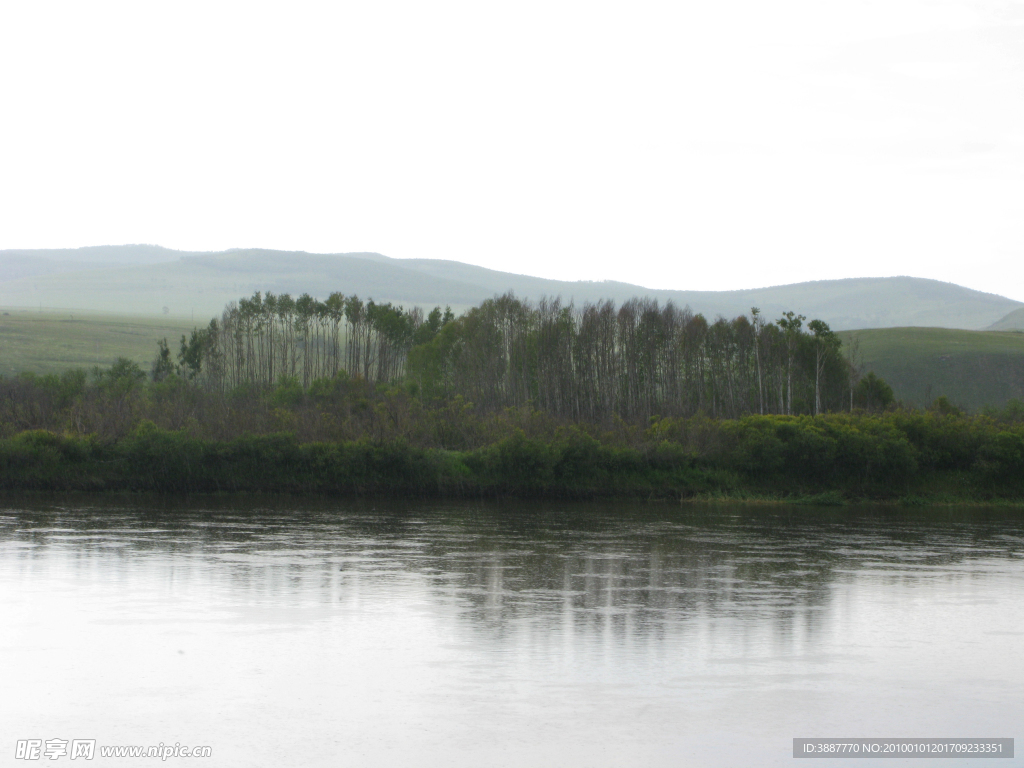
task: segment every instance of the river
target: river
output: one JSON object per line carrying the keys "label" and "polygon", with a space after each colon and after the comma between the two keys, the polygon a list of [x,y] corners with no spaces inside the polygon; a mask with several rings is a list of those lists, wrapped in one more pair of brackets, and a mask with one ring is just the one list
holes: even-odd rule
{"label": "river", "polygon": [[[98,752],[109,745],[209,746],[212,756],[197,761],[171,756],[164,763],[224,766],[790,766],[795,737],[1017,737],[1024,715],[1024,511],[1018,509],[894,508],[488,502],[471,503],[338,501],[51,499],[0,500],[0,647],[4,694],[0,699],[0,765],[61,765],[69,756],[35,763],[14,759],[18,740],[96,741],[95,765],[137,764]],[[899,765],[899,760],[858,760],[854,765]]]}

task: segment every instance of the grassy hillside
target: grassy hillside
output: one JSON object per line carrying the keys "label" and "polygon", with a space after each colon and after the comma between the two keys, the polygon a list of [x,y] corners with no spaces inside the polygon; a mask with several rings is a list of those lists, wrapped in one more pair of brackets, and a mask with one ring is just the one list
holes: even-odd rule
{"label": "grassy hillside", "polygon": [[81,248],[64,257],[60,251],[0,251],[0,306],[47,307],[157,315],[166,307],[175,315],[218,315],[226,303],[258,290],[326,297],[333,290],[411,306],[451,305],[457,311],[509,290],[530,300],[553,295],[580,303],[609,298],[619,303],[635,296],[646,296],[688,307],[712,319],[719,315],[734,317],[757,305],[769,320],[788,310],[824,320],[837,329],[910,326],[984,328],[1022,306],[1020,302],[942,282],[909,277],[867,278],[812,282],[750,290],[720,292],[667,290],[613,282],[564,282],[502,272],[451,261],[389,258],[376,254],[316,254],[249,249],[215,253],[184,253],[148,246]]}
{"label": "grassy hillside", "polygon": [[841,334],[845,348],[854,338],[859,342],[861,359],[866,370],[873,370],[893,387],[896,397],[909,404],[922,406],[945,394],[952,403],[974,411],[988,405],[1002,406],[1011,398],[1024,399],[1024,332],[973,331],[933,328],[892,328],[854,331]]}
{"label": "grassy hillside", "polygon": [[[119,315],[44,312],[4,308],[0,314],[0,375],[8,376],[24,371],[39,373],[57,373],[70,368],[108,367],[119,355],[135,360],[147,371],[157,351],[157,340],[167,337],[174,350],[180,335],[192,329],[193,324],[189,319],[173,318],[132,317]],[[197,324],[205,324],[209,319],[197,317]]]}
{"label": "grassy hillside", "polygon": [[985,330],[1000,331],[1019,331],[1024,330],[1024,307],[1013,311],[990,326]]}

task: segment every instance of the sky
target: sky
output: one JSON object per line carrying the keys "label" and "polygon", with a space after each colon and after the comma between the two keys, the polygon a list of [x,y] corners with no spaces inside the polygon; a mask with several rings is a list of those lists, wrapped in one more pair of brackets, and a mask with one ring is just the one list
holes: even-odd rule
{"label": "sky", "polygon": [[398,258],[439,258],[557,279],[619,280],[656,288],[721,290],[844,277],[910,275],[948,281],[1024,300],[1024,0],[754,0],[433,2],[233,2],[59,2],[18,0],[0,5],[0,249],[148,243],[187,250],[257,247],[318,252],[374,251]]}

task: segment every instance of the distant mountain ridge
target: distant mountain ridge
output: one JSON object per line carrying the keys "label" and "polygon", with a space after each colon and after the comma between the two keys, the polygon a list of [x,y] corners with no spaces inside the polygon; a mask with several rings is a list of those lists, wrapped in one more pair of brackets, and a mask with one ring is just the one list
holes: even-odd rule
{"label": "distant mountain ridge", "polygon": [[422,259],[395,259],[374,253],[317,254],[256,249],[235,249],[219,252],[183,252],[150,245],[132,245],[63,249],[0,251],[0,307],[43,307],[143,314],[169,313],[176,316],[209,317],[219,315],[225,304],[258,290],[297,294],[307,292],[322,299],[334,291],[408,305],[450,305],[459,311],[507,290],[533,301],[545,296],[581,303],[609,299],[619,303],[635,296],[671,301],[713,319],[719,315],[734,317],[757,305],[769,320],[789,310],[828,322],[835,329],[919,326],[972,329],[988,328],[1024,305],[1008,298],[929,279],[905,277],[829,280],[736,291],[691,291],[650,288],[618,282],[560,281],[508,273],[453,261]]}

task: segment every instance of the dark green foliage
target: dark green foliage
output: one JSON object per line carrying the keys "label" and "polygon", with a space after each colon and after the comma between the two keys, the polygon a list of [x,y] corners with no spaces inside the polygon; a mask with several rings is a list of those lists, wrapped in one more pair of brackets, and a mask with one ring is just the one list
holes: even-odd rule
{"label": "dark green foliage", "polygon": [[997,434],[979,447],[978,456],[978,465],[979,469],[992,477],[1009,480],[1014,480],[1019,484],[1024,478],[1024,434],[1004,431]]}
{"label": "dark green foliage", "polygon": [[952,404],[945,395],[939,397],[929,406],[929,410],[933,411],[942,415],[959,415],[964,412]]}
{"label": "dark green foliage", "polygon": [[1010,399],[1002,410],[991,405],[982,410],[982,414],[996,421],[1007,423],[1017,423],[1024,422],[1024,401],[1017,399]]}
{"label": "dark green foliage", "polygon": [[[268,393],[268,401],[275,407],[294,408],[302,403],[306,394],[296,376],[283,376],[275,388]],[[317,380],[311,388],[310,393],[311,398],[323,397],[324,387],[323,380]]]}
{"label": "dark green foliage", "polygon": [[979,449],[992,435],[991,423],[983,419],[951,418],[936,414],[930,414],[912,411],[893,413],[887,420],[903,433],[915,448],[918,459],[924,467],[937,470],[951,470],[966,471],[971,469],[977,459]]}
{"label": "dark green foliage", "polygon": [[[179,364],[178,369],[186,379],[194,379],[199,376],[203,369],[204,362],[216,362],[219,356],[219,330],[217,322],[214,318],[206,329],[193,329],[189,336],[182,335],[178,357]],[[160,347],[157,360],[154,364],[154,379],[157,367],[166,368],[164,361],[166,346],[166,339]]]}
{"label": "dark green foliage", "polygon": [[125,392],[135,389],[146,377],[138,363],[123,357],[118,357],[109,369],[103,370],[98,368],[94,369],[94,376],[104,386],[117,390]]}
{"label": "dark green foliage", "polygon": [[810,486],[840,486],[870,489],[873,485],[907,483],[917,470],[916,452],[906,435],[889,420],[869,417],[833,416],[826,419],[803,417],[752,417],[724,424],[723,429],[729,438],[722,456],[723,462],[750,476],[772,484],[806,484]]}
{"label": "dark green foliage", "polygon": [[1011,399],[1007,404],[1002,413],[997,414],[997,418],[1005,421],[1016,422],[1024,422],[1024,402],[1017,399]]}
{"label": "dark green foliage", "polygon": [[170,352],[166,337],[158,342],[158,354],[152,365],[151,376],[154,382],[161,382],[178,371],[178,368],[171,359]]}
{"label": "dark green foliage", "polygon": [[870,372],[859,381],[854,389],[853,398],[855,405],[859,408],[873,412],[886,411],[894,402],[895,398],[892,388],[882,379],[876,376],[874,372]]}
{"label": "dark green foliage", "polygon": [[[756,495],[833,505],[847,499],[987,499],[1024,497],[1024,427],[1005,428],[987,418],[899,412],[882,416],[839,415],[824,417],[751,416],[735,421],[657,424],[642,435],[629,430],[596,436],[579,427],[529,421],[517,415],[518,427],[476,425],[478,435],[490,434],[482,444],[467,450],[434,449],[392,432],[385,438],[302,442],[292,433],[244,434],[224,441],[200,437],[185,430],[166,430],[144,420],[120,440],[108,441],[32,429],[0,440],[0,489],[123,490],[168,492],[263,491],[299,493],[442,495],[493,494],[544,496],[634,495],[683,498],[695,495]],[[705,451],[691,450],[696,435],[713,430]],[[673,431],[679,439],[662,438]]]}

